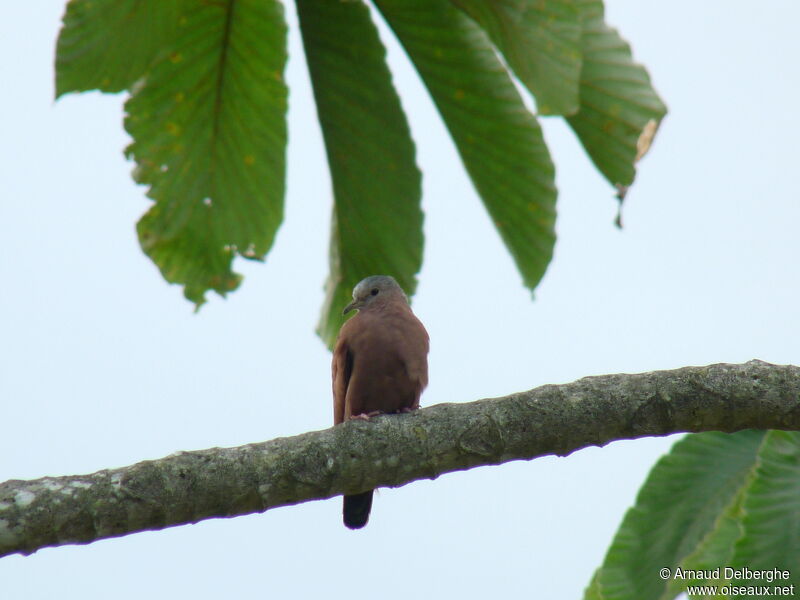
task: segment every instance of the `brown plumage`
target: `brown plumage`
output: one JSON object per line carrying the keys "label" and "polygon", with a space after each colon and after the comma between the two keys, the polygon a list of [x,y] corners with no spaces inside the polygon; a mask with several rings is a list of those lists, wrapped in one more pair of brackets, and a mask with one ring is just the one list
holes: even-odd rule
{"label": "brown plumage", "polygon": [[[427,360],[429,345],[428,335],[424,327],[411,310],[406,295],[394,279],[387,276],[373,276],[362,280],[353,290],[353,301],[345,308],[344,313],[358,308],[358,314],[347,321],[341,328],[333,354],[332,369],[334,404],[334,425],[354,418],[365,418],[381,413],[407,412],[418,408],[420,396],[428,381]],[[367,522],[371,508],[373,490],[344,497],[343,512],[344,525],[352,529],[362,528]]]}

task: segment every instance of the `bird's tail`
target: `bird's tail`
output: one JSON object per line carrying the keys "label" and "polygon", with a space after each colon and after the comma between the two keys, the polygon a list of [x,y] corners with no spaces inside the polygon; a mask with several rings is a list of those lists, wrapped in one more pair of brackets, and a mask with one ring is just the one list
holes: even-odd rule
{"label": "bird's tail", "polygon": [[343,521],[345,526],[351,529],[358,529],[362,528],[367,524],[372,504],[373,494],[373,490],[357,494],[344,496],[343,501]]}

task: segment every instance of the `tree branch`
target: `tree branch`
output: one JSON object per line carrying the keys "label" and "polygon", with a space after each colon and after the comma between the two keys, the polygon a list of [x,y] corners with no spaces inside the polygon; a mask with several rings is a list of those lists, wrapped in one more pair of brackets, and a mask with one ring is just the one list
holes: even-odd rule
{"label": "tree branch", "polygon": [[48,477],[30,481],[11,480],[0,485],[0,556],[15,553],[29,554],[43,547],[79,543],[195,522],[209,518],[242,515],[277,507],[385,486],[395,487],[458,470],[554,454],[563,456],[588,446],[603,446],[611,441],[684,432],[719,431],[732,432],[749,428],[800,430],[800,368],[753,361],[740,365],[722,364],[632,375],[626,374],[588,377],[566,385],[548,385],[506,397],[459,404],[441,404],[409,414],[376,417],[368,422],[354,421],[325,430],[238,447],[176,453],[165,458],[83,476]]}

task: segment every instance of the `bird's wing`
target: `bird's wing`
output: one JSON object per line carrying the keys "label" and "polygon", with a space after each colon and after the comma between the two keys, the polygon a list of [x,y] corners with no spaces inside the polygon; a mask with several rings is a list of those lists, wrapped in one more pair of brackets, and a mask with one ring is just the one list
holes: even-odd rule
{"label": "bird's wing", "polygon": [[409,311],[403,317],[404,322],[403,357],[407,376],[413,389],[414,402],[409,408],[415,409],[419,407],[419,399],[422,392],[428,383],[428,370],[427,357],[429,350],[429,337],[425,328],[418,318]]}
{"label": "bird's wing", "polygon": [[334,400],[334,424],[338,424],[344,422],[345,403],[346,395],[352,371],[353,361],[346,335],[340,334],[334,350],[332,362],[332,385]]}

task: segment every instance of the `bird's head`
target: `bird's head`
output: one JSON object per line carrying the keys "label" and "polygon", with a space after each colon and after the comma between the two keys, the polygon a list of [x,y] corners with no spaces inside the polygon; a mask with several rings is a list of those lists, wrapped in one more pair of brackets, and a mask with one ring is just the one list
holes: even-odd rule
{"label": "bird's head", "polygon": [[363,309],[373,305],[381,305],[392,300],[401,299],[408,304],[408,300],[403,290],[393,277],[384,275],[374,275],[366,278],[359,282],[353,290],[353,301],[346,306],[343,312],[345,314],[356,309]]}

